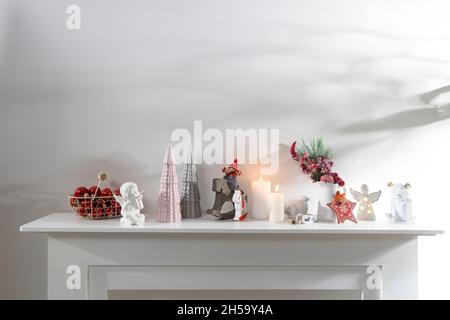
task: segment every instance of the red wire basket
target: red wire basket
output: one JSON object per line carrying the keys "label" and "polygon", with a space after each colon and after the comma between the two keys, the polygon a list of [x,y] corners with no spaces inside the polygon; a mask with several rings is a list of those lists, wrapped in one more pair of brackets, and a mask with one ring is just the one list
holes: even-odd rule
{"label": "red wire basket", "polygon": [[98,182],[96,191],[94,195],[86,195],[82,197],[76,197],[72,195],[68,197],[70,205],[73,211],[76,215],[81,217],[95,220],[100,219],[116,218],[121,216],[121,207],[119,203],[115,199],[114,195],[110,196],[97,196],[97,195],[101,189],[100,188],[103,184],[107,187],[112,190],[107,181],[107,175],[104,171],[98,174]]}

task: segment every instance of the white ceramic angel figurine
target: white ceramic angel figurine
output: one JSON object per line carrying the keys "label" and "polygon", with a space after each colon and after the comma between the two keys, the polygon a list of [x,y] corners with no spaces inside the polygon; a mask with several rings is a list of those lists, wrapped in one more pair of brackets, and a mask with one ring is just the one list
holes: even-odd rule
{"label": "white ceramic angel figurine", "polygon": [[361,187],[361,192],[356,191],[350,188],[351,193],[356,201],[358,201],[358,207],[357,220],[375,220],[375,215],[374,210],[372,204],[380,199],[381,191],[370,193],[367,185],[363,184]]}
{"label": "white ceramic angel figurine", "polygon": [[134,225],[142,224],[145,219],[145,215],[141,214],[140,210],[144,208],[142,199],[143,197],[143,192],[139,192],[136,183],[130,182],[125,182],[120,188],[121,196],[114,195],[116,200],[121,206],[121,213],[122,217],[120,220],[120,222],[125,224]]}

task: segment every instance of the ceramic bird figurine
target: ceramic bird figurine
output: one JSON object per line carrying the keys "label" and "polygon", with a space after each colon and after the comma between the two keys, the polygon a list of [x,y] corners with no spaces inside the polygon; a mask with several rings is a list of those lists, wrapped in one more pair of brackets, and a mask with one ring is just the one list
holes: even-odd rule
{"label": "ceramic bird figurine", "polygon": [[371,221],[375,220],[375,215],[373,207],[373,203],[379,200],[381,193],[381,191],[370,193],[367,185],[363,184],[361,187],[360,192],[352,189],[350,189],[351,193],[354,198],[358,203],[358,209],[357,216],[358,220],[371,220]]}

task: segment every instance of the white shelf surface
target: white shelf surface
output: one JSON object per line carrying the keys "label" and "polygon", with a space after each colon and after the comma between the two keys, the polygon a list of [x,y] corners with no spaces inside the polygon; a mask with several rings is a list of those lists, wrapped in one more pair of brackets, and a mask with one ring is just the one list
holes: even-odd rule
{"label": "white shelf surface", "polygon": [[161,223],[151,220],[140,226],[128,226],[120,224],[119,218],[99,220],[90,220],[78,217],[71,213],[54,213],[21,226],[19,231],[23,232],[46,233],[202,233],[206,234],[217,233],[240,234],[346,234],[403,235],[435,235],[444,233],[444,230],[434,227],[427,227],[414,224],[399,224],[377,221],[360,221],[356,224],[346,220],[345,224],[327,223],[301,224],[275,223],[264,220],[255,220],[249,219],[242,222],[238,222],[231,220],[218,220],[211,216],[206,215],[199,219],[183,220],[177,223]]}

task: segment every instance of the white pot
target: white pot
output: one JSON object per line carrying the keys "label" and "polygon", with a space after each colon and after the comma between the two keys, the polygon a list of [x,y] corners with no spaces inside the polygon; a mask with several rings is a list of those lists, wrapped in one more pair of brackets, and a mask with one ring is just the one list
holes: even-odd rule
{"label": "white pot", "polygon": [[326,205],[331,202],[336,194],[337,188],[336,184],[330,183],[319,182],[315,183],[316,187],[317,205],[317,218],[319,221],[330,222],[336,222],[336,215],[333,210],[332,210]]}

